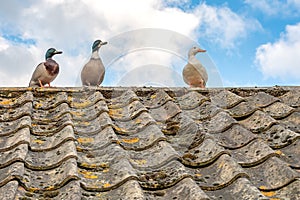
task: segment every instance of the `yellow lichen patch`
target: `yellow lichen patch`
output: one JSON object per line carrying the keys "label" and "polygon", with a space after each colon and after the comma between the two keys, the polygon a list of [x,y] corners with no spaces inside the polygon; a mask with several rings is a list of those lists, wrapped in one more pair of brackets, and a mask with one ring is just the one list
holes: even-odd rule
{"label": "yellow lichen patch", "polygon": [[109,172],[109,168],[107,168],[102,171],[102,172],[106,173]]}
{"label": "yellow lichen patch", "polygon": [[268,188],[265,186],[259,186],[259,189],[264,190]]}
{"label": "yellow lichen patch", "polygon": [[92,172],[87,171],[83,170],[79,170],[78,169],[79,173],[83,174],[84,177],[90,179],[96,179],[99,177]]}
{"label": "yellow lichen patch", "polygon": [[198,173],[194,175],[197,177],[201,177],[203,175]]}
{"label": "yellow lichen patch", "polygon": [[34,142],[32,143],[43,144],[44,142],[44,141],[37,139],[32,141]]}
{"label": "yellow lichen patch", "polygon": [[69,96],[68,95],[67,100],[68,102],[72,103],[73,101],[73,97]]}
{"label": "yellow lichen patch", "polygon": [[95,168],[98,166],[96,164],[82,163],[81,162],[80,166],[86,168]]}
{"label": "yellow lichen patch", "polygon": [[276,154],[284,156],[285,155],[282,151],[278,150],[274,152],[276,153]]}
{"label": "yellow lichen patch", "polygon": [[87,121],[79,121],[81,122],[76,122],[77,125],[82,126],[89,126],[91,123]]}
{"label": "yellow lichen patch", "polygon": [[82,117],[84,114],[84,112],[78,111],[71,111],[70,113],[75,116],[80,117]]}
{"label": "yellow lichen patch", "polygon": [[76,140],[80,143],[91,143],[95,140],[92,138],[87,138],[81,137],[83,138],[79,138]]}
{"label": "yellow lichen patch", "polygon": [[21,186],[18,186],[18,191],[25,191],[25,188]]}
{"label": "yellow lichen patch", "polygon": [[105,188],[107,188],[111,186],[111,184],[107,183],[106,183],[102,186]]}
{"label": "yellow lichen patch", "polygon": [[45,188],[47,190],[54,190],[54,186],[47,186],[49,187]]}
{"label": "yellow lichen patch", "polygon": [[86,126],[92,125],[91,124],[91,122],[86,122],[86,121],[81,124],[84,124]]}
{"label": "yellow lichen patch", "polygon": [[[96,196],[96,197],[103,197],[103,194],[105,198],[105,194],[104,194],[100,192],[101,193],[97,193]],[[101,198],[101,199],[102,199],[103,198]]]}
{"label": "yellow lichen patch", "polygon": [[80,163],[80,166],[84,168],[89,168],[93,169],[100,168],[104,168],[103,172],[107,172],[109,171],[108,167],[109,169],[109,163],[105,163],[95,164],[96,163],[91,164],[83,162],[84,163]]}
{"label": "yellow lichen patch", "polygon": [[106,168],[110,167],[109,166],[109,163],[100,163],[99,167]]}
{"label": "yellow lichen patch", "polygon": [[130,160],[138,165],[143,165],[147,163],[147,161],[143,159],[139,160],[140,159],[132,159]]}
{"label": "yellow lichen patch", "polygon": [[116,140],[114,141],[113,142],[119,145],[121,142],[118,140]]}
{"label": "yellow lichen patch", "polygon": [[136,119],[135,122],[137,124],[139,124],[143,121],[140,119]]}
{"label": "yellow lichen patch", "polygon": [[129,139],[122,139],[122,142],[131,144],[136,143],[139,141],[139,138],[131,138]]}
{"label": "yellow lichen patch", "polygon": [[127,130],[117,127],[119,126],[114,126],[114,129],[118,132],[125,133],[129,132]]}
{"label": "yellow lichen patch", "polygon": [[41,189],[37,188],[28,188],[28,191],[33,193]]}
{"label": "yellow lichen patch", "polygon": [[271,197],[277,194],[273,191],[261,191],[261,192],[264,196]]}
{"label": "yellow lichen patch", "polygon": [[78,146],[76,146],[76,150],[79,152],[83,152],[84,150],[84,149]]}
{"label": "yellow lichen patch", "polygon": [[35,105],[34,103],[34,108],[37,109],[43,106],[44,105],[40,103],[36,103]]}
{"label": "yellow lichen patch", "polygon": [[71,102],[71,107],[80,108],[88,107],[91,103],[90,101],[86,101],[84,102]]}
{"label": "yellow lichen patch", "polygon": [[120,118],[125,116],[122,114],[122,108],[118,109],[111,109],[109,110],[109,114],[110,116]]}
{"label": "yellow lichen patch", "polygon": [[154,94],[149,97],[152,99],[153,99],[157,97],[157,96],[158,95]]}
{"label": "yellow lichen patch", "polygon": [[22,182],[28,183],[30,181],[26,178],[24,178],[23,177]]}
{"label": "yellow lichen patch", "polygon": [[218,166],[218,168],[222,168],[224,166],[225,162],[223,160]]}
{"label": "yellow lichen patch", "polygon": [[9,100],[2,101],[1,100],[0,105],[8,105],[13,103],[13,102],[10,98]]}
{"label": "yellow lichen patch", "polygon": [[96,175],[84,175],[85,178],[90,179],[97,179],[99,177]]}

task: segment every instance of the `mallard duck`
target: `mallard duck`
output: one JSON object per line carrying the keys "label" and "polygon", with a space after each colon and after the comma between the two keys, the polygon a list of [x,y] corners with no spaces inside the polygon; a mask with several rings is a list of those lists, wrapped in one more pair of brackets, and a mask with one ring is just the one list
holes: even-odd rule
{"label": "mallard duck", "polygon": [[102,42],[101,40],[97,40],[93,43],[92,48],[92,54],[90,59],[84,66],[81,72],[81,77],[82,85],[87,86],[99,86],[102,82],[104,78],[105,73],[105,69],[101,59],[99,56],[98,52],[101,46],[105,45],[108,43],[106,42]]}
{"label": "mallard duck", "polygon": [[204,67],[198,59],[196,59],[195,55],[200,52],[202,53],[207,51],[202,49],[201,49],[198,47],[193,47],[189,50],[188,55],[188,62],[185,66],[182,73],[184,82],[188,84],[191,87],[196,87],[205,88],[206,84],[208,80],[208,75],[205,68]]}
{"label": "mallard duck", "polygon": [[56,61],[52,59],[53,56],[57,54],[62,54],[62,51],[58,51],[54,48],[49,48],[51,49],[48,49],[45,55],[45,62],[43,62],[38,65],[33,73],[32,77],[30,81],[29,86],[32,87],[37,86],[44,87],[45,84],[48,84],[50,88],[50,82],[52,82],[57,76],[59,72],[59,65]]}

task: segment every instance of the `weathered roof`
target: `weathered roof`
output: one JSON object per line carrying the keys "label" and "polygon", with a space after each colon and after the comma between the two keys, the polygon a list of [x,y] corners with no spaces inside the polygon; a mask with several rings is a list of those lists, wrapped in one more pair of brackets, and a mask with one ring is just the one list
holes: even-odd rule
{"label": "weathered roof", "polygon": [[300,87],[246,88],[202,89],[172,88],[100,88],[0,88],[0,189],[1,199],[159,199],[267,199],[271,198],[288,199],[300,199]]}

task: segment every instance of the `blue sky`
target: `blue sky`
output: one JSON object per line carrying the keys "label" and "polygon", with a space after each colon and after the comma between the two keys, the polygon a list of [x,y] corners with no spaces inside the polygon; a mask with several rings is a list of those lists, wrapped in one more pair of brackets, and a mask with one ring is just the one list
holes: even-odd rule
{"label": "blue sky", "polygon": [[52,85],[57,86],[80,86],[80,71],[91,55],[91,45],[96,38],[108,41],[108,45],[100,48],[100,55],[107,69],[103,86],[140,86],[144,85],[163,86],[186,86],[182,80],[181,73],[187,58],[187,51],[194,45],[198,45],[208,52],[197,56],[207,69],[209,73],[208,87],[241,87],[287,85],[300,85],[300,0],[232,0],[226,1],[216,0],[212,1],[192,0],[128,0],[124,1],[116,0],[54,0],[28,1],[13,0],[2,3],[0,10],[0,86],[19,87],[26,87],[37,64],[43,61],[45,52],[49,47],[54,47],[65,52],[54,57],[60,65],[61,69],[60,73]]}

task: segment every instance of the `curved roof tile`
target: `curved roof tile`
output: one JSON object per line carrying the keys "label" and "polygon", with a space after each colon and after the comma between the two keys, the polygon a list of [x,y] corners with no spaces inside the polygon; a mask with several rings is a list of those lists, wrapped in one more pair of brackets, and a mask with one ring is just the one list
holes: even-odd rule
{"label": "curved roof tile", "polygon": [[125,88],[85,87],[82,88],[0,88],[0,199],[121,199],[202,199],[266,199],[270,198],[289,199],[300,199],[299,180],[299,159],[300,131],[299,111],[300,87],[249,88],[194,89],[180,88]]}

